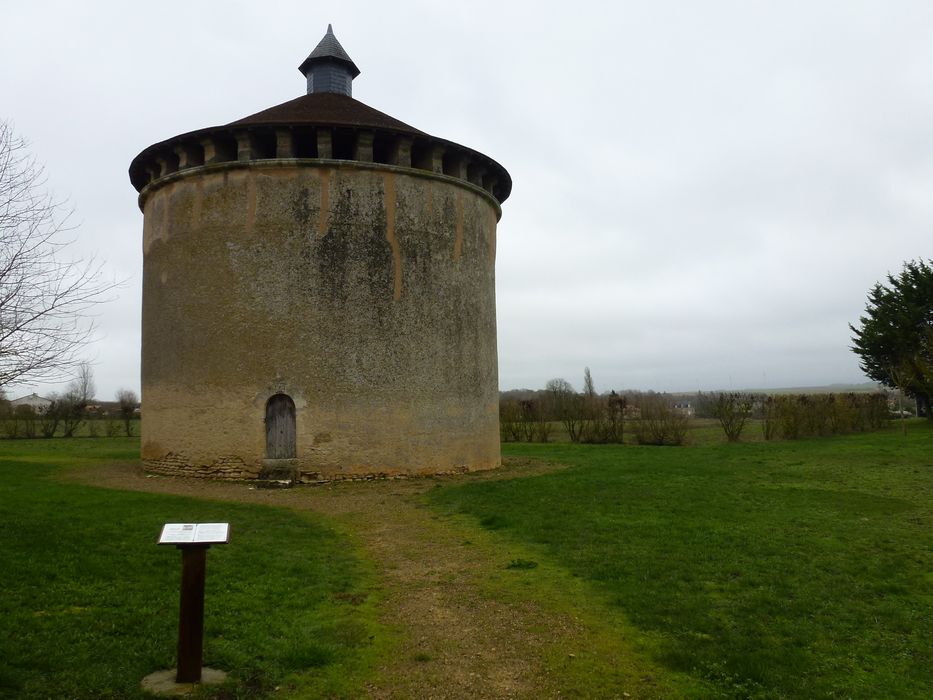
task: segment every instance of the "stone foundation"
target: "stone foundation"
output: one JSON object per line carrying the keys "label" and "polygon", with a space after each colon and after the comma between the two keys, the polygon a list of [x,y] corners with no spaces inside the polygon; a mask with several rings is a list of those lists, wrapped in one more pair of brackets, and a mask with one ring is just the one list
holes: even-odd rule
{"label": "stone foundation", "polygon": [[146,472],[159,475],[230,480],[252,480],[258,478],[259,466],[253,467],[247,465],[240,457],[222,457],[209,464],[197,464],[181,455],[170,453],[159,459],[149,459],[143,460],[143,467]]}
{"label": "stone foundation", "polygon": [[[254,481],[259,479],[261,465],[251,466],[238,457],[225,457],[208,464],[197,464],[179,454],[171,453],[160,459],[147,459],[143,461],[143,468],[148,473],[164,476],[237,481]],[[450,476],[466,474],[473,470],[464,465],[445,471],[432,471],[421,473],[412,473],[383,471],[367,473],[323,473],[318,471],[298,469],[298,483],[311,485],[347,481],[363,481],[405,479],[415,476]]]}

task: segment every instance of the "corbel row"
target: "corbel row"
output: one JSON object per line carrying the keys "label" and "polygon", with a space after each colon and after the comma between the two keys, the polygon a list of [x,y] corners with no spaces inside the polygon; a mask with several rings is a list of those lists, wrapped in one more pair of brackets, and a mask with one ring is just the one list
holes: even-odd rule
{"label": "corbel row", "polygon": [[[400,167],[413,168],[457,178],[482,188],[494,195],[498,180],[496,170],[489,167],[484,159],[475,157],[472,153],[431,139],[400,134],[378,133],[372,130],[359,129],[354,131],[352,160],[366,163],[384,163]],[[275,128],[273,133],[244,129],[211,133],[194,140],[179,141],[169,150],[159,151],[151,162],[143,165],[151,182],[178,171],[200,166],[225,162],[244,162],[269,159],[293,159],[299,156],[296,149],[296,135],[292,127]],[[330,127],[315,127],[313,135],[317,159],[334,159],[334,129]],[[376,158],[376,138],[381,142],[380,157]],[[390,141],[385,149],[387,137]]]}

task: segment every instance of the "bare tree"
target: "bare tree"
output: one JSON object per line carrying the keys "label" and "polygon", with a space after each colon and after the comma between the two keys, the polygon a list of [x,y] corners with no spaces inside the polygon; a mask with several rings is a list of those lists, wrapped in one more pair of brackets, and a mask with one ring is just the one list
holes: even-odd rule
{"label": "bare tree", "polygon": [[729,442],[738,442],[745,425],[752,412],[754,402],[753,397],[747,394],[719,392],[712,409],[713,416],[718,420]]}
{"label": "bare tree", "polygon": [[135,411],[138,404],[138,397],[134,391],[127,389],[121,389],[117,391],[116,398],[118,402],[120,414],[124,424],[126,436],[131,437],[132,435],[131,422],[135,414]]}
{"label": "bare tree", "polygon": [[658,394],[649,393],[641,398],[641,416],[635,427],[635,437],[639,445],[681,445],[685,442],[689,419],[685,414],[673,408],[669,397]]}
{"label": "bare tree", "polygon": [[64,437],[73,437],[76,430],[84,420],[86,416],[88,404],[94,396],[95,386],[92,369],[87,362],[80,364],[77,377],[71,382],[62,400],[62,421]]}
{"label": "bare tree", "polygon": [[40,429],[43,437],[48,438],[54,437],[56,433],[63,416],[63,405],[62,398],[55,393],[47,397],[51,399],[51,403],[42,410],[40,416]]}
{"label": "bare tree", "polygon": [[35,408],[29,405],[20,405],[15,408],[14,415],[22,425],[23,429],[23,437],[30,438],[36,437],[37,421],[37,416]]}
{"label": "bare tree", "polygon": [[594,384],[589,367],[585,367],[584,378],[584,386],[583,393],[586,399],[591,400],[595,399],[596,395],[595,385]]}
{"label": "bare tree", "polygon": [[69,259],[64,255],[71,241],[64,237],[69,230],[70,209],[46,192],[43,170],[28,153],[25,142],[14,134],[9,124],[0,120],[0,387],[29,378],[47,377],[68,371],[77,364],[76,353],[89,339],[93,326],[88,317],[88,311],[117,286],[102,279],[102,263],[94,259],[86,260]]}
{"label": "bare tree", "polygon": [[547,381],[546,390],[557,419],[562,421],[572,442],[579,442],[583,418],[582,397],[576,393],[571,384],[563,378],[557,378]]}

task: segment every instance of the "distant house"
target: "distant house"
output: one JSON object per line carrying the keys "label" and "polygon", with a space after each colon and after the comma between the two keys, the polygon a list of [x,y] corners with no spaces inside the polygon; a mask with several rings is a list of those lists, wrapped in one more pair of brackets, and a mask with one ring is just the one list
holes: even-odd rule
{"label": "distant house", "polygon": [[688,417],[693,417],[695,414],[695,410],[693,406],[690,402],[678,402],[673,405],[673,409],[678,412],[682,415]]}
{"label": "distant house", "polygon": [[45,410],[52,404],[52,400],[44,397],[39,396],[35,393],[15,399],[10,401],[11,407],[15,408],[19,406],[31,406],[37,413]]}

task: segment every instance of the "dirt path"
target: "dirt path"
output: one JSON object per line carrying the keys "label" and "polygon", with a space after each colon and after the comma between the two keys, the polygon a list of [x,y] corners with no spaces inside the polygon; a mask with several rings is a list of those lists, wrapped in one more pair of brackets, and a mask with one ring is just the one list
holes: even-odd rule
{"label": "dirt path", "polygon": [[[370,698],[501,698],[590,697],[574,691],[573,669],[559,667],[586,655],[585,649],[595,645],[593,633],[572,611],[582,602],[543,606],[531,585],[524,594],[502,579],[506,563],[517,556],[514,548],[497,543],[492,535],[459,520],[439,516],[420,502],[418,496],[438,483],[434,479],[356,482],[281,490],[256,489],[245,484],[150,476],[134,465],[111,465],[79,473],[80,480],[109,488],[185,495],[309,510],[332,517],[361,544],[375,562],[384,592],[382,622],[404,631],[403,648],[379,670],[376,681],[367,688]],[[559,469],[558,465],[512,461],[499,472],[440,480],[445,481],[512,478]],[[621,680],[627,688],[602,697],[637,697],[658,695],[651,676]],[[617,659],[604,658],[596,666],[617,667]],[[509,589],[497,591],[497,579]]]}

